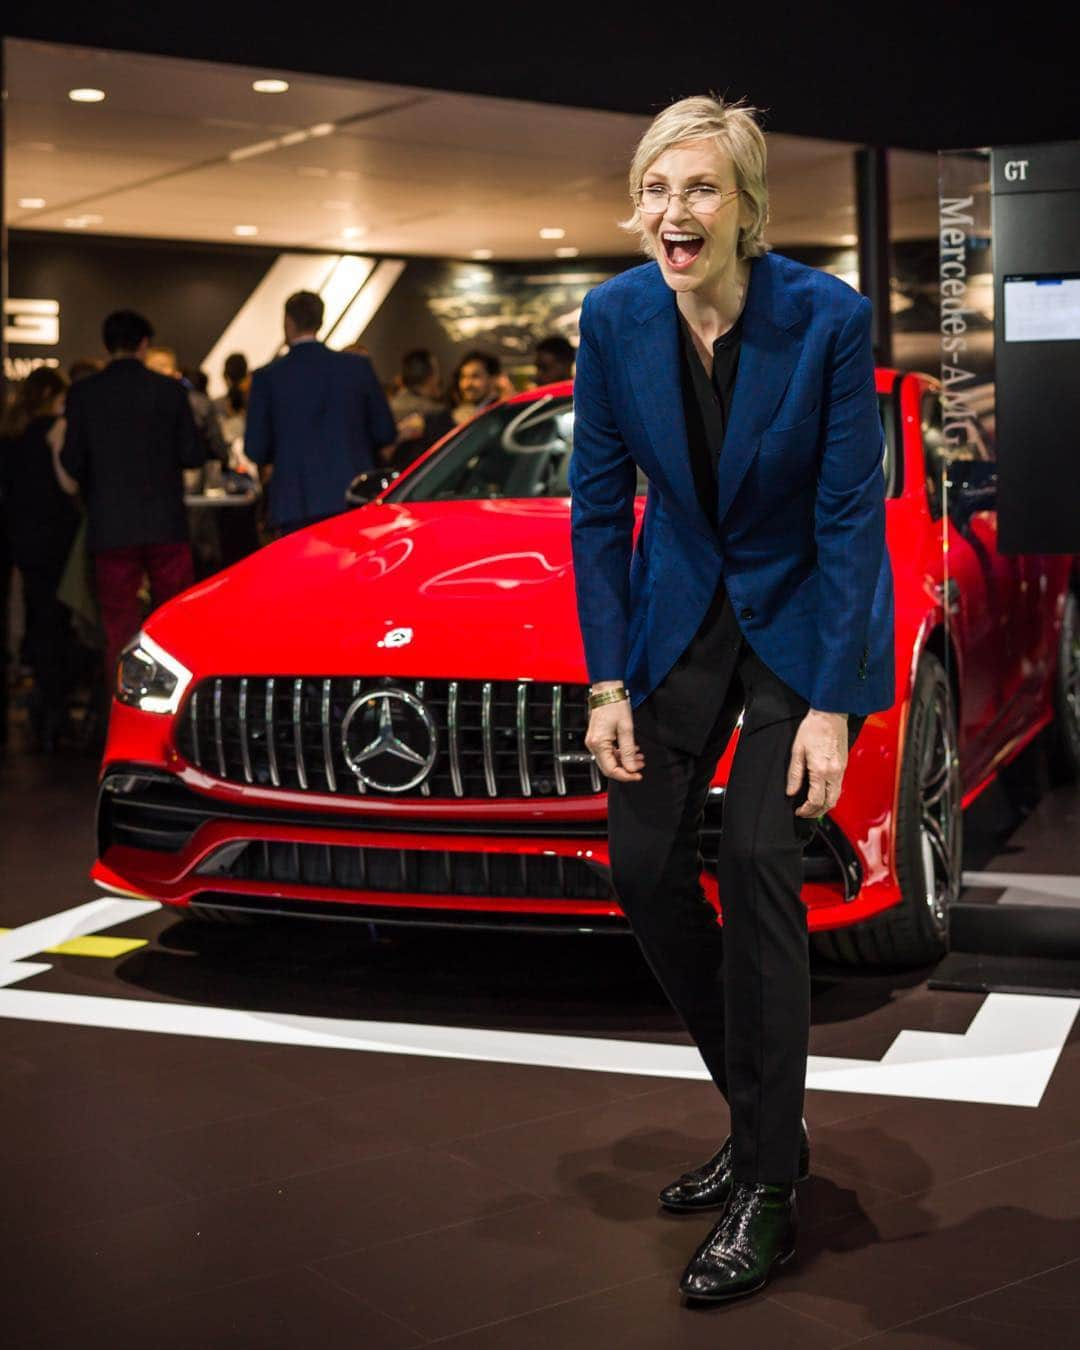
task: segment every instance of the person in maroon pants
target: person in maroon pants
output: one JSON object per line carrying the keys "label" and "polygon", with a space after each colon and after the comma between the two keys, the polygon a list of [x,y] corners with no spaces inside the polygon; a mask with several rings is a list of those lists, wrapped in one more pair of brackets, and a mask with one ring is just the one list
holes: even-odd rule
{"label": "person in maroon pants", "polygon": [[67,427],[60,463],[66,489],[83,493],[88,513],[87,546],[93,556],[96,594],[106,638],[106,678],[112,689],[120,651],[140,627],[142,613],[138,596],[146,575],[154,608],[192,584],[193,566],[183,494],[183,469],[200,467],[204,457],[185,390],[180,383],[146,368],[144,360],[154,329],[138,312],[122,310],[108,315],[103,326],[104,343],[111,359],[104,369],[73,386],[67,400]]}

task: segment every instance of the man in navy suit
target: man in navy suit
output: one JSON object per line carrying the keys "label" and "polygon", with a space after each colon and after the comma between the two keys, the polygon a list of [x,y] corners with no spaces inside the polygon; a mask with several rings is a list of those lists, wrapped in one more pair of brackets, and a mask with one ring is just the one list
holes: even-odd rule
{"label": "man in navy suit", "polygon": [[[570,471],[573,547],[580,624],[592,687],[586,744],[608,779],[609,856],[614,886],[647,959],[692,1036],[730,1109],[731,1133],[715,1156],[663,1189],[660,1202],[671,1211],[724,1211],[687,1266],[680,1287],[689,1298],[720,1300],[754,1292],[794,1253],[797,1218],[794,1183],[809,1173],[809,1143],[802,1118],[810,1008],[808,932],[801,895],[803,846],[840,794],[849,747],[868,713],[889,706],[894,698],[892,582],[884,535],[883,439],[870,338],[870,303],[843,282],[768,251],[764,138],[749,108],[699,96],[671,105],[646,130],[631,166],[632,227],[654,260],[590,291],[582,308],[575,388],[575,445]],[[700,823],[716,764],[740,722],[739,741],[724,800],[718,868],[722,929],[700,886]],[[642,529],[632,542],[637,471],[650,480]]]}
{"label": "man in navy suit", "polygon": [[278,536],[344,511],[346,489],[357,473],[376,468],[381,453],[395,443],[396,428],[388,403],[367,357],[333,351],[317,339],[325,311],[321,298],[304,290],[289,297],[285,306],[284,327],[288,353],[253,373],[245,432],[244,456],[269,473],[269,523]]}

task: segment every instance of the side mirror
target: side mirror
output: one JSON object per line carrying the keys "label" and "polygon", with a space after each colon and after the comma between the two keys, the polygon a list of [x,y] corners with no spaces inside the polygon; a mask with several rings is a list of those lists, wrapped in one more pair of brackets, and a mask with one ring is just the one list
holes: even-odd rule
{"label": "side mirror", "polygon": [[957,459],[948,466],[949,492],[949,512],[958,528],[963,528],[977,512],[995,510],[997,502],[997,469],[995,463],[983,460],[969,460]]}
{"label": "side mirror", "polygon": [[398,470],[382,471],[365,471],[357,475],[350,483],[346,491],[345,500],[347,505],[353,507],[361,506],[371,501],[388,488],[400,474]]}

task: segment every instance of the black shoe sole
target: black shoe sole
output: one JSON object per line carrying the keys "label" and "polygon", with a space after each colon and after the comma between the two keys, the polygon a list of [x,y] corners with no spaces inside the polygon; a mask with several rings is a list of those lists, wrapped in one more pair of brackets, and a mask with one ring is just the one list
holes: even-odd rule
{"label": "black shoe sole", "polygon": [[776,1270],[790,1262],[795,1255],[794,1244],[787,1252],[777,1257],[763,1280],[754,1286],[727,1293],[705,1294],[687,1291],[680,1283],[680,1291],[690,1303],[720,1303],[734,1301],[760,1291],[767,1286]]}
{"label": "black shoe sole", "polygon": [[[682,1203],[659,1200],[660,1207],[669,1212],[682,1214],[700,1213],[723,1208],[727,1200],[727,1192],[722,1199],[696,1204],[692,1202]],[[796,1177],[795,1182],[799,1184],[807,1180],[810,1175],[809,1169],[806,1172]]]}

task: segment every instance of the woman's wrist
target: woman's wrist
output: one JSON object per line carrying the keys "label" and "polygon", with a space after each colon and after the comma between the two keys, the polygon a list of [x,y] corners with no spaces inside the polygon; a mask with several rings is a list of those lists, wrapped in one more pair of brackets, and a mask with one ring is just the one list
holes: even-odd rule
{"label": "woman's wrist", "polygon": [[606,687],[602,688],[593,687],[590,691],[587,701],[590,712],[599,707],[609,704],[629,700],[629,694],[622,682],[615,681],[613,682],[603,682]]}

